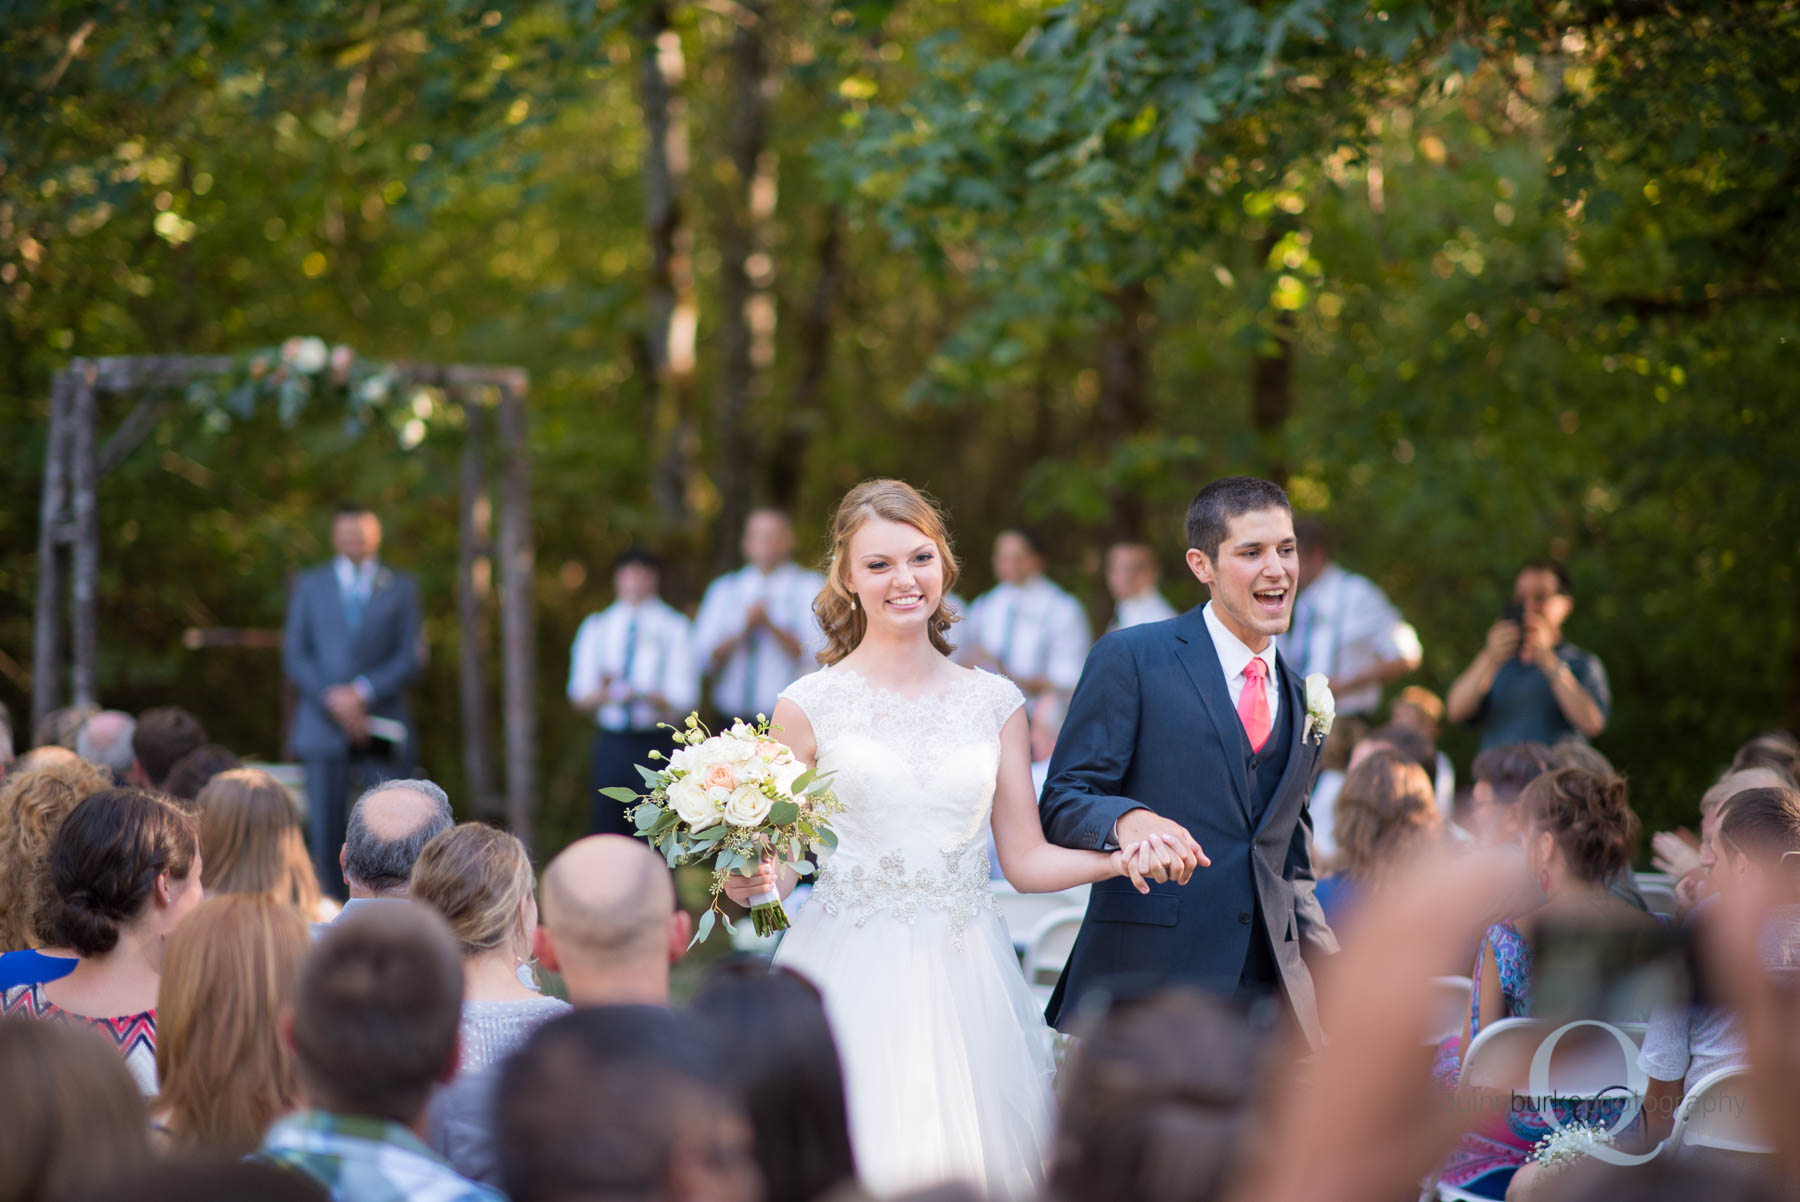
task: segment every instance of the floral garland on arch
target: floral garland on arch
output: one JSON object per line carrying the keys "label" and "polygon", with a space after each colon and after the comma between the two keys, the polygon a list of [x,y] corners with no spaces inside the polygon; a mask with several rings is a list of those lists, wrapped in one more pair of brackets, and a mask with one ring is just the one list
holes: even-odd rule
{"label": "floral garland on arch", "polygon": [[447,412],[442,398],[435,389],[419,384],[402,396],[408,378],[395,366],[362,357],[346,344],[332,346],[316,336],[290,337],[278,345],[238,356],[238,367],[228,374],[195,380],[186,389],[189,405],[205,410],[214,429],[222,429],[234,419],[246,419],[272,401],[282,425],[291,427],[314,401],[334,402],[343,409],[346,433],[356,433],[386,418],[395,429],[404,448],[409,449],[423,440],[431,421]]}

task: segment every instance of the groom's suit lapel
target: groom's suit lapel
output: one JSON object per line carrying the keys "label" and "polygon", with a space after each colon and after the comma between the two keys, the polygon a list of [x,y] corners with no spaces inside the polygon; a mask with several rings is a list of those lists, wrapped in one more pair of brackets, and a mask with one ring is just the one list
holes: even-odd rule
{"label": "groom's suit lapel", "polygon": [[1196,607],[1174,624],[1178,658],[1195,686],[1209,716],[1228,778],[1246,823],[1252,822],[1248,783],[1242,768],[1241,723],[1231,702],[1222,667],[1204,618],[1202,608]]}
{"label": "groom's suit lapel", "polygon": [[1303,761],[1308,761],[1309,744],[1306,739],[1305,699],[1303,683],[1277,648],[1276,659],[1282,694],[1282,711],[1279,720],[1292,723],[1291,734],[1291,745],[1283,773],[1258,826],[1266,825],[1276,810],[1286,808],[1281,804],[1288,791],[1295,783],[1295,775]]}

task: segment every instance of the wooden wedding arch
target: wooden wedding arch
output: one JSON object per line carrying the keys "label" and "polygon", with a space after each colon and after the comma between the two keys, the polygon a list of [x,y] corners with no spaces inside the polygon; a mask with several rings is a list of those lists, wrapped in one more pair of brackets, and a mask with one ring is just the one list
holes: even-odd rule
{"label": "wooden wedding arch", "polygon": [[[459,478],[459,544],[456,597],[460,635],[459,682],[463,760],[473,810],[483,817],[499,817],[530,846],[537,816],[537,713],[530,468],[526,446],[528,373],[517,367],[399,362],[379,366],[383,391],[403,396],[420,387],[436,388],[462,411],[464,429]],[[154,431],[181,392],[244,376],[246,361],[235,357],[158,355],[75,359],[53,376],[39,534],[39,568],[33,651],[33,724],[62,704],[95,704],[99,639],[97,593],[101,545],[97,500],[100,483]],[[495,792],[486,665],[494,559],[498,564],[502,673],[504,796]],[[106,395],[135,396],[136,403],[103,443],[99,439],[99,404]],[[293,369],[323,381],[331,369],[325,365],[268,363],[274,352],[251,363],[256,375]]]}

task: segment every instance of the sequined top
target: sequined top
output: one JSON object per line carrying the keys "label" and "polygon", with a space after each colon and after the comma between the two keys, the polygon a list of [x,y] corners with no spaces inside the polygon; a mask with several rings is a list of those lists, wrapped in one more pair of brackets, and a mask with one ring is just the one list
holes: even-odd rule
{"label": "sequined top", "polygon": [[463,1004],[460,1029],[461,1041],[460,1073],[471,1073],[504,1058],[521,1045],[536,1027],[568,1011],[569,1004],[553,997],[544,996],[535,998],[501,1001],[470,1001]]}

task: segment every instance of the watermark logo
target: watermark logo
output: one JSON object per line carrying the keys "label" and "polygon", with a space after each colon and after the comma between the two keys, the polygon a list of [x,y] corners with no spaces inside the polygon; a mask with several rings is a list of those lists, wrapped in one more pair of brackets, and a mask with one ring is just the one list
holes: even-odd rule
{"label": "watermark logo", "polygon": [[[1583,1019],[1566,1023],[1548,1034],[1534,1053],[1529,1069],[1528,1084],[1530,1096],[1524,1099],[1553,1133],[1562,1133],[1573,1127],[1587,1125],[1579,1120],[1564,1122],[1556,1104],[1558,1098],[1551,1084],[1551,1062],[1557,1046],[1565,1035],[1576,1028],[1593,1027],[1606,1031],[1618,1042],[1625,1061],[1626,1081],[1586,1096],[1599,1099],[1620,1098],[1624,1103],[1612,1125],[1604,1128],[1607,1135],[1614,1139],[1631,1126],[1642,1112],[1649,1081],[1648,1076],[1638,1063],[1638,1045],[1627,1032],[1599,1020]],[[1633,1166],[1648,1163],[1662,1151],[1661,1143],[1642,1153],[1625,1152],[1612,1144],[1594,1140],[1584,1149],[1595,1158],[1614,1165]]]}

